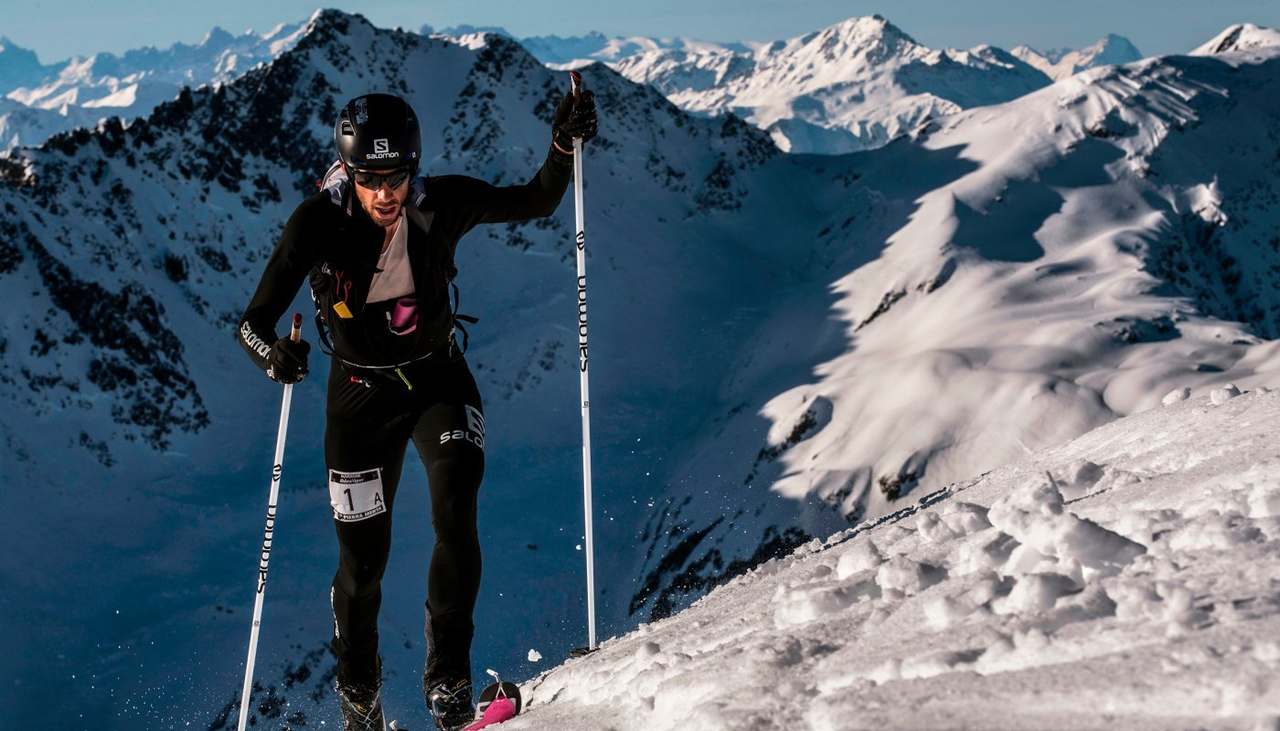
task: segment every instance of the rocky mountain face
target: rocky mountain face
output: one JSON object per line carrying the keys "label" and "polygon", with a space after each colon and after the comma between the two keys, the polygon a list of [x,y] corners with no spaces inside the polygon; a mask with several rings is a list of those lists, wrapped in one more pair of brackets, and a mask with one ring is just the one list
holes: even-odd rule
{"label": "rocky mountain face", "polygon": [[1054,79],[1059,80],[1072,76],[1084,70],[1101,66],[1131,63],[1143,58],[1142,53],[1127,38],[1109,33],[1106,37],[1087,47],[1079,49],[1053,49],[1046,51],[1039,51],[1025,45],[1016,46],[1010,53]]}

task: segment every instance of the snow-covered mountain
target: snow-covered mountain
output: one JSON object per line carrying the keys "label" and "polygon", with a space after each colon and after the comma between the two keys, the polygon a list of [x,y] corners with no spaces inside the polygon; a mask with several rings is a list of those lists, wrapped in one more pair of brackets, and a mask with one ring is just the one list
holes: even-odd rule
{"label": "snow-covered mountain", "polygon": [[1231,26],[1207,43],[1192,51],[1190,55],[1205,56],[1239,53],[1253,51],[1263,51],[1280,47],[1280,30],[1247,23]]}
{"label": "snow-covered mountain", "polygon": [[[954,113],[880,149],[840,156],[782,155],[763,133],[735,117],[695,116],[600,64],[584,71],[599,100],[603,129],[586,159],[592,319],[597,566],[604,637],[663,616],[772,557],[1037,450],[1050,448],[1187,387],[1200,396],[1230,381],[1248,389],[1274,379],[1280,356],[1275,152],[1280,133],[1280,49],[1262,48],[1207,57],[1173,57],[1087,71],[1006,104]],[[0,661],[15,727],[228,727],[237,696],[280,392],[245,359],[231,332],[284,220],[330,159],[331,122],[342,100],[373,89],[405,93],[423,115],[426,172],[463,172],[510,184],[524,181],[546,152],[550,111],[567,82],[512,41],[492,33],[450,38],[376,29],[361,17],[325,10],[304,25],[293,47],[235,81],[185,92],[127,128],[115,119],[0,159],[0,277],[19,293],[0,322],[0,398],[11,417],[0,423],[0,468],[40,497],[0,516],[9,549],[0,567],[6,620],[43,631],[18,635]],[[475,661],[519,680],[534,673],[529,646],[552,659],[582,641],[583,627],[572,204],[543,222],[478,229],[459,248],[463,310],[481,316],[468,357],[485,398],[490,438],[480,524],[487,557]],[[317,356],[311,378],[296,389],[259,662],[258,722],[289,729],[333,721],[327,594],[335,553],[321,458],[325,363]],[[399,500],[396,543],[384,588],[382,632],[390,715],[419,726],[423,564],[431,543],[422,468],[410,457]]]}
{"label": "snow-covered mountain", "polygon": [[97,124],[98,120],[112,115],[128,119],[147,114],[158,104],[176,97],[181,87],[226,82],[238,77],[256,64],[274,58],[296,42],[302,24],[282,24],[264,34],[247,31],[237,36],[215,26],[198,45],[178,43],[164,49],[148,48],[132,50],[120,55],[101,53],[83,58],[77,57],[49,66],[40,65],[34,54],[0,40],[0,91],[8,100],[0,110],[0,142],[6,150],[20,144],[38,144],[54,133]]}
{"label": "snow-covered mountain", "polygon": [[577,68],[592,62],[616,63],[630,57],[645,53],[661,51],[729,53],[747,53],[766,44],[758,42],[732,42],[724,43],[680,37],[620,36],[610,37],[594,32],[580,36],[564,37],[552,35],[520,38],[521,44],[542,61],[557,68]]}
{"label": "snow-covered mountain", "polygon": [[563,70],[582,67],[596,61],[612,63],[640,53],[658,50],[720,51],[745,52],[764,44],[752,42],[739,42],[721,43],[678,37],[620,36],[609,37],[594,31],[578,36],[562,36],[556,35],[517,37],[502,27],[490,26],[458,25],[437,29],[427,23],[420,28],[421,35],[463,36],[478,33],[494,33],[515,39],[544,64]]}
{"label": "snow-covered mountain", "polygon": [[[734,366],[722,392],[723,412],[676,462],[674,473],[688,494],[662,507],[642,535],[648,547],[638,570],[645,578],[630,607],[640,616],[663,617],[687,598],[743,571],[762,544],[737,532],[753,521],[737,512],[758,491],[825,499],[854,521],[889,510],[904,496],[964,480],[1032,450],[1057,444],[1118,417],[1155,407],[1170,390],[1190,385],[1200,393],[1232,380],[1244,387],[1274,381],[1280,364],[1280,242],[1280,180],[1273,162],[1280,149],[1280,56],[1279,45],[1210,57],[1174,56],[1088,71],[1007,104],[961,112],[878,151],[827,159],[828,185],[812,191],[822,225],[816,249],[795,255],[808,280],[830,283],[771,311]],[[760,448],[743,448],[757,441],[762,416],[769,429]],[[777,544],[800,543],[807,537],[794,531]]]}
{"label": "snow-covered mountain", "polygon": [[969,108],[1008,101],[1051,83],[1047,76],[1001,49],[983,45],[967,51],[928,49],[880,16],[853,18],[798,38],[761,45],[751,50],[685,48],[657,49],[628,56],[612,64],[621,73],[636,82],[652,84],[685,110],[705,114],[735,113],[767,131],[783,151],[832,154],[879,147],[927,120]]}
{"label": "snow-covered mountain", "polygon": [[1280,607],[1274,581],[1280,569],[1280,464],[1275,447],[1275,424],[1280,423],[1280,393],[1261,388],[1234,398],[1226,390],[1119,420],[1059,447],[1036,452],[981,476],[932,493],[892,515],[808,544],[783,560],[771,561],[716,591],[679,615],[606,642],[598,653],[543,674],[522,685],[528,711],[502,728],[568,731],[799,728],[821,731],[939,729],[1269,729],[1280,723]]}
{"label": "snow-covered mountain", "polygon": [[1016,46],[1010,53],[1054,79],[1059,80],[1072,76],[1084,70],[1101,66],[1131,63],[1143,59],[1143,54],[1127,38],[1109,33],[1106,37],[1089,46],[1079,49],[1054,49],[1046,51],[1040,51],[1025,45]]}

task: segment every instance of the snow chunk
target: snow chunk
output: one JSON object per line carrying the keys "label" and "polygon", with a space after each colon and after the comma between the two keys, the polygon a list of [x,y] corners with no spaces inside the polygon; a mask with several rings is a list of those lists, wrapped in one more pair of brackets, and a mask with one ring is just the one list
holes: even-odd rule
{"label": "snow chunk", "polygon": [[944,579],[946,574],[944,570],[926,563],[917,562],[908,558],[900,556],[891,559],[879,568],[876,577],[876,583],[886,595],[908,596],[917,594]]}
{"label": "snow chunk", "polygon": [[942,519],[953,532],[960,535],[966,535],[974,533],[990,528],[991,524],[987,518],[987,509],[979,505],[961,501],[957,501],[949,504],[942,514]]}
{"label": "snow chunk", "polygon": [[867,539],[855,542],[850,548],[840,555],[836,568],[836,577],[842,581],[859,572],[877,568],[885,562],[885,557],[871,540]]}
{"label": "snow chunk", "polygon": [[1052,608],[1059,598],[1080,592],[1081,588],[1071,577],[1053,573],[1033,573],[1018,579],[1013,589],[1008,596],[992,602],[992,608],[998,614],[1029,614],[1036,613]]}
{"label": "snow chunk", "polygon": [[1186,387],[1181,387],[1171,391],[1162,398],[1162,405],[1167,406],[1189,399],[1191,394],[1190,388]]}
{"label": "snow chunk", "polygon": [[1264,536],[1259,528],[1252,522],[1236,511],[1221,512],[1213,510],[1198,517],[1169,538],[1169,547],[1176,551],[1206,549],[1226,550],[1241,545],[1263,540]]}
{"label": "snow chunk", "polygon": [[1225,386],[1214,390],[1210,394],[1210,399],[1213,405],[1218,406],[1223,404],[1231,399],[1241,395],[1241,391],[1233,384],[1229,384]]}
{"label": "snow chunk", "polygon": [[528,652],[528,661],[532,663],[537,663],[542,659],[542,655],[535,649],[530,649]]}
{"label": "snow chunk", "polygon": [[994,527],[1012,536],[1022,544],[1009,559],[1005,573],[1016,574],[1043,571],[1042,564],[1055,559],[1060,566],[1076,564],[1083,568],[1086,580],[1091,575],[1114,575],[1135,558],[1146,551],[1145,547],[1099,525],[1064,510],[1062,494],[1054,484],[1035,483],[1017,490],[993,504],[987,516]]}
{"label": "snow chunk", "polygon": [[776,627],[783,628],[803,624],[840,612],[858,602],[880,597],[880,590],[872,583],[868,581],[848,586],[825,584],[810,588],[789,589],[785,586],[779,586],[774,599],[774,619]]}
{"label": "snow chunk", "polygon": [[955,561],[948,567],[951,572],[963,576],[997,569],[1006,563],[1017,546],[1017,542],[1009,535],[996,531],[990,531],[963,543],[955,555]]}
{"label": "snow chunk", "polygon": [[1274,485],[1256,485],[1249,494],[1248,502],[1249,510],[1249,517],[1256,519],[1280,517],[1280,486]]}
{"label": "snow chunk", "polygon": [[958,537],[959,533],[951,529],[949,525],[940,518],[937,513],[931,511],[921,513],[916,524],[916,528],[922,539],[930,543],[943,543]]}

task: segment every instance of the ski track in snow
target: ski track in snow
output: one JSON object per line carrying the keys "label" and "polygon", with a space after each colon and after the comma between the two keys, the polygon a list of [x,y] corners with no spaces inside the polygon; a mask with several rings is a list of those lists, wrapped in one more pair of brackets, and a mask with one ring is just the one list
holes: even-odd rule
{"label": "ski track in snow", "polygon": [[503,728],[579,731],[611,729],[1016,729],[1274,729],[1280,722],[1280,522],[1280,453],[1273,438],[1280,419],[1280,393],[1261,388],[1241,396],[1194,399],[1130,416],[962,484],[957,483],[885,518],[809,544],[716,590],[680,614],[605,642],[597,654],[546,672],[522,686],[530,710]]}

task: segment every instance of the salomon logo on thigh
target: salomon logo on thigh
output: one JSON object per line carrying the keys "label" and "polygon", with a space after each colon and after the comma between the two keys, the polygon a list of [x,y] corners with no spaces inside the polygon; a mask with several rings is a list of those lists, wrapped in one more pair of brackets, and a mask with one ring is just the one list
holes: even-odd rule
{"label": "salomon logo on thigh", "polygon": [[466,429],[459,429],[442,432],[439,443],[444,444],[453,441],[464,441],[472,444],[483,450],[485,435],[485,423],[483,415],[479,410],[471,406],[465,406],[467,425]]}

